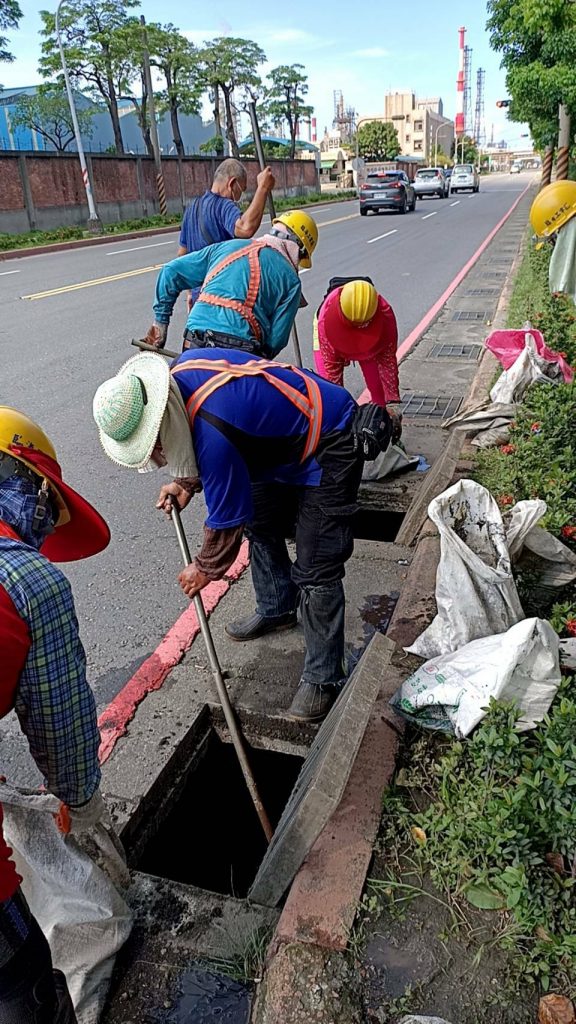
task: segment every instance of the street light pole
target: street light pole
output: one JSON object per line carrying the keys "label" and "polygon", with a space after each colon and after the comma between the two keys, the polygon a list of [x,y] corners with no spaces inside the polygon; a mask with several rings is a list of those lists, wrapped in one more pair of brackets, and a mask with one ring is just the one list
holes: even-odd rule
{"label": "street light pole", "polygon": [[71,85],[60,32],[60,11],[65,0],[60,0],[55,14],[55,27],[68,100],[77,148],[86,195],[89,213],[88,227],[90,231],[96,234],[102,232],[102,225],[98,215],[96,205],[92,191],[84,152],[73,92]]}
{"label": "street light pole", "polygon": [[434,166],[438,165],[437,164],[438,138],[439,132],[444,128],[448,126],[444,123],[440,123],[436,128],[435,132],[434,155]]}

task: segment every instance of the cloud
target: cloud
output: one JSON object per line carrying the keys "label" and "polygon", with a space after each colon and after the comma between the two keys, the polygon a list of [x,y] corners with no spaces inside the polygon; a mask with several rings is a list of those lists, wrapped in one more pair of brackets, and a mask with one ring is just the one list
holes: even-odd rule
{"label": "cloud", "polygon": [[390,56],[390,51],[380,47],[371,47],[369,48],[359,49],[352,52],[351,56],[361,58],[375,59],[376,58],[382,58]]}

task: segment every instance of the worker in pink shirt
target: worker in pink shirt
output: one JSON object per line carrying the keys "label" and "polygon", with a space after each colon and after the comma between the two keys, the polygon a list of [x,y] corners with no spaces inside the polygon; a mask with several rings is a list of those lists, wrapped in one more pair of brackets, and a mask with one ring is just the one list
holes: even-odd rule
{"label": "worker in pink shirt", "polygon": [[337,278],[330,281],[328,292],[317,312],[314,323],[314,356],[316,372],[325,379],[342,386],[345,366],[357,361],[361,368],[372,402],[383,407],[400,401],[398,368],[396,354],[398,336],[396,318],[390,305],[377,291],[369,279],[354,279],[341,284]]}

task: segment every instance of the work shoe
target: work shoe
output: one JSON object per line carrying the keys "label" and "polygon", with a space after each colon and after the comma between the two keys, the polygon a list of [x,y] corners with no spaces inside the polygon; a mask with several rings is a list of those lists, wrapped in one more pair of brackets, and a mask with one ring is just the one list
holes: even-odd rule
{"label": "work shoe", "polygon": [[297,614],[295,610],[281,616],[273,617],[265,617],[256,612],[246,618],[233,621],[224,628],[230,639],[240,642],[252,640],[273,632],[291,629],[297,625]]}
{"label": "work shoe", "polygon": [[342,690],[342,686],[337,684],[322,686],[301,681],[285,717],[295,721],[311,723],[322,721],[328,713]]}

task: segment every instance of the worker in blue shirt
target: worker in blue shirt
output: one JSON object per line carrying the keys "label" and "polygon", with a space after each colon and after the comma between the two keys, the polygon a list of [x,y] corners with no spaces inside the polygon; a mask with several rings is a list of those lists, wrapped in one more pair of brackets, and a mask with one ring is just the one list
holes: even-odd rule
{"label": "worker in blue shirt", "polygon": [[[323,720],[345,683],[344,648],[344,568],[353,551],[353,521],[364,455],[357,421],[364,414],[347,391],[307,371],[252,356],[237,350],[215,348],[185,352],[170,368],[164,359],[153,353],[142,353],[127,362],[118,375],[100,386],[94,400],[94,413],[104,451],[118,464],[143,470],[166,464],[173,475],[186,457],[180,430],[185,428],[192,441],[197,466],[195,477],[177,479],[161,488],[158,507],[169,511],[171,499],[182,509],[202,484],[207,506],[203,546],[198,556],[178,577],[185,593],[192,598],[210,581],[222,578],[238,554],[244,531],[249,538],[252,577],[256,596],[256,612],[227,626],[229,637],[244,642],[297,625],[296,610],[299,605],[306,647],[303,675],[287,715],[298,721],[315,722]],[[391,431],[391,420],[382,408],[377,413],[387,444]],[[296,535],[296,561],[290,561],[285,538]],[[175,409],[171,390],[176,382],[182,410]]]}
{"label": "worker in blue shirt", "polygon": [[315,221],[305,212],[297,210],[283,213],[275,220],[269,233],[258,239],[250,241],[235,240],[211,246],[171,261],[162,268],[157,281],[154,307],[155,321],[146,336],[146,342],[160,349],[166,342],[168,326],[178,295],[186,288],[203,287],[189,314],[184,335],[185,346],[191,348],[215,346],[240,349],[262,356],[273,357],[285,347],[301,300],[301,286],[298,274],[299,268],[311,267],[311,257],[317,243],[318,231]]}
{"label": "worker in blue shirt", "polygon": [[[240,160],[228,158],[217,167],[211,188],[201,196],[195,198],[185,211],[180,234],[178,256],[197,251],[207,246],[236,238],[249,239],[253,237],[260,226],[268,197],[275,185],[275,179],[269,167],[265,168],[258,174],[256,191],[248,208],[241,214],[238,204],[247,187],[246,167]],[[198,295],[198,289],[190,292],[188,306],[189,311]]]}

